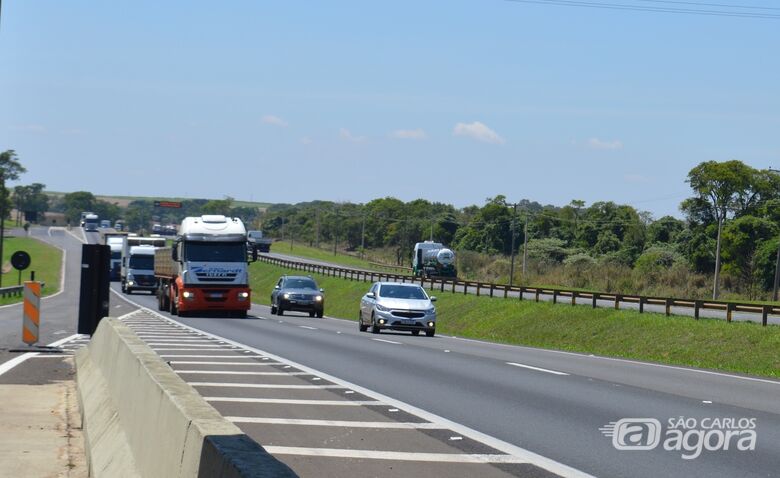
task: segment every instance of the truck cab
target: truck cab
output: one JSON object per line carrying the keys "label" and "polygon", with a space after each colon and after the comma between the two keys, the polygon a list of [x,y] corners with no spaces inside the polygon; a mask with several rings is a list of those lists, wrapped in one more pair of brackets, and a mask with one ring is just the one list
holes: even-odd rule
{"label": "truck cab", "polygon": [[135,291],[146,291],[154,294],[157,289],[157,281],[154,275],[154,261],[155,247],[152,245],[129,246],[129,253],[122,257],[121,280],[122,292],[131,294]]}
{"label": "truck cab", "polygon": [[84,219],[83,227],[85,231],[98,231],[99,223],[99,217],[95,214],[87,214]]}

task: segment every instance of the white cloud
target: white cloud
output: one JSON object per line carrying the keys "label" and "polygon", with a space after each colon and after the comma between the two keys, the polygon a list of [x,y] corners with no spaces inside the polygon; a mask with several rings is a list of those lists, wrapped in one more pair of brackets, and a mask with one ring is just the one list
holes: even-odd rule
{"label": "white cloud", "polygon": [[265,115],[262,119],[263,123],[282,127],[286,127],[290,124],[284,120],[276,116],[272,115]]}
{"label": "white cloud", "polygon": [[363,136],[356,136],[352,134],[349,130],[345,128],[341,128],[339,132],[339,136],[342,140],[356,143],[360,143],[366,141],[366,138]]}
{"label": "white cloud", "polygon": [[314,141],[310,138],[308,137],[304,137],[299,141],[304,145],[308,145],[312,143]]}
{"label": "white cloud", "polygon": [[587,143],[587,147],[591,149],[602,150],[617,150],[622,149],[624,145],[620,140],[605,141],[595,137],[588,139]]}
{"label": "white cloud", "polygon": [[497,133],[481,122],[476,121],[470,124],[462,123],[457,123],[453,130],[453,135],[469,137],[478,141],[496,144],[501,144],[505,143],[505,140],[497,134]]}
{"label": "white cloud", "polygon": [[421,140],[427,138],[426,132],[422,129],[418,128],[413,130],[397,130],[390,133],[390,137],[397,139],[402,139]]}

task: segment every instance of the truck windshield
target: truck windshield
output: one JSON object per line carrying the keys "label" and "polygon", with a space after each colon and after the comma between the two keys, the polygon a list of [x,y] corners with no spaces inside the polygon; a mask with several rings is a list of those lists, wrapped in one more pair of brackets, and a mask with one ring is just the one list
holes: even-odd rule
{"label": "truck windshield", "polygon": [[111,251],[111,259],[114,260],[120,260],[121,258],[121,251]]}
{"label": "truck windshield", "polygon": [[244,242],[227,242],[223,243],[215,242],[186,242],[184,248],[184,260],[188,261],[203,262],[246,262],[246,246]]}
{"label": "truck windshield", "polygon": [[148,270],[154,270],[154,256],[150,255],[131,255],[129,262],[129,268],[133,269]]}

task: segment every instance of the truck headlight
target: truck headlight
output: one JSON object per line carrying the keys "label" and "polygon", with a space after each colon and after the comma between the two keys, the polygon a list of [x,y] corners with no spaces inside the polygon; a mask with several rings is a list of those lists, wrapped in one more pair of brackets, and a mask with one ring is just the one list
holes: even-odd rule
{"label": "truck headlight", "polygon": [[323,297],[319,295],[317,296],[315,296],[314,299],[316,302],[321,302],[323,299]]}
{"label": "truck headlight", "polygon": [[250,292],[243,291],[238,293],[238,300],[242,301],[248,299],[250,294],[248,293]]}
{"label": "truck headlight", "polygon": [[182,294],[183,299],[192,300],[195,298],[195,293],[191,291],[183,291]]}

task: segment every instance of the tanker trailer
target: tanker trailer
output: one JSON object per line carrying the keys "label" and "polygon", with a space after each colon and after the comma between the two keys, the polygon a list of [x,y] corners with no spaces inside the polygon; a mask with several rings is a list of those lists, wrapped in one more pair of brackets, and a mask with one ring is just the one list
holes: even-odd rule
{"label": "tanker trailer", "polygon": [[422,277],[449,277],[454,278],[458,275],[455,265],[455,253],[450,249],[446,248],[443,244],[430,241],[426,241],[415,244],[412,262],[413,272],[415,276]]}

